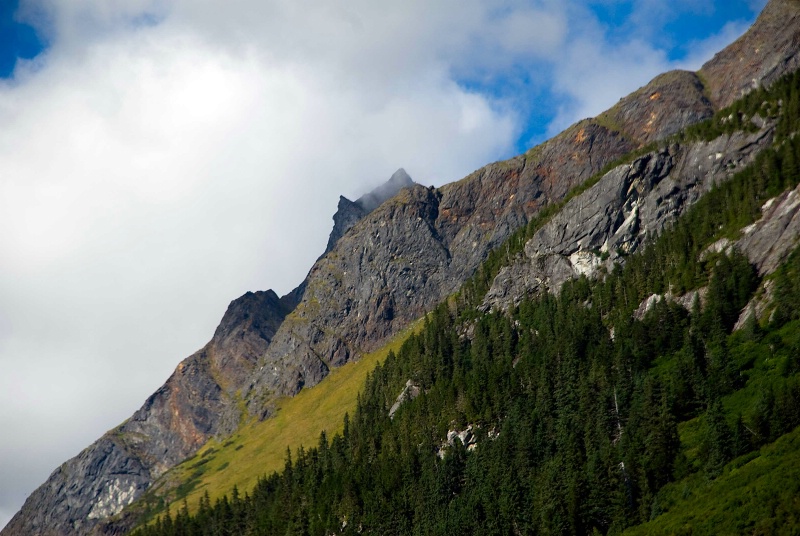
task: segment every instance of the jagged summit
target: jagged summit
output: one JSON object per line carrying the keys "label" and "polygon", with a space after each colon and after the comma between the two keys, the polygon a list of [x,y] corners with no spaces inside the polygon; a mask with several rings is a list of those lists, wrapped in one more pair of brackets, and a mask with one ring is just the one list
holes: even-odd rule
{"label": "jagged summit", "polygon": [[387,200],[394,196],[402,189],[415,184],[411,178],[404,169],[400,167],[391,177],[388,181],[360,197],[354,202],[343,196],[340,196],[337,211],[333,217],[334,223],[325,252],[325,254],[331,251],[339,240],[352,226]]}
{"label": "jagged summit", "polygon": [[388,181],[366,194],[360,197],[355,203],[361,207],[367,214],[376,208],[381,204],[398,193],[403,188],[411,186],[415,183],[404,169],[400,167],[391,177]]}

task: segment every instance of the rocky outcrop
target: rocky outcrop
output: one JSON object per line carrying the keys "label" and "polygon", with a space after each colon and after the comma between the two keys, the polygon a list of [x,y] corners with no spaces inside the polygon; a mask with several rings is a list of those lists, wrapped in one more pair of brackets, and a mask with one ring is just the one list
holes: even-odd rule
{"label": "rocky outcrop", "polygon": [[360,220],[384,202],[397,194],[401,189],[412,186],[414,183],[404,169],[400,167],[388,181],[370,192],[362,196],[354,202],[340,195],[337,211],[333,216],[334,226],[330,234],[325,254],[331,251],[344,234]]}
{"label": "rocky outcrop", "polygon": [[420,394],[420,387],[412,380],[408,380],[400,394],[390,409],[388,414],[391,420],[397,411],[405,402],[413,400]]}
{"label": "rocky outcrop", "polygon": [[797,245],[800,237],[800,186],[768,201],[762,208],[762,217],[752,225],[743,229],[743,235],[736,243],[736,247],[746,255],[751,263],[755,265],[762,276],[773,273],[788,256]]}
{"label": "rocky outcrop", "polygon": [[455,429],[448,430],[444,443],[439,447],[437,449],[436,453],[439,458],[442,459],[446,456],[448,450],[456,446],[456,441],[457,439],[466,450],[471,451],[475,449],[478,443],[475,433],[478,428],[477,426],[469,425],[462,431]]}
{"label": "rocky outcrop", "polygon": [[[742,237],[731,245],[746,255],[751,263],[755,265],[761,276],[767,276],[775,271],[800,243],[800,186],[768,201],[762,206],[762,216],[758,221],[742,230]],[[743,310],[734,328],[736,330],[743,329],[751,317],[761,321],[770,310],[774,292],[774,281],[766,279],[757,293]]]}
{"label": "rocky outcrop", "polygon": [[774,281],[768,279],[763,282],[761,286],[753,297],[743,309],[733,328],[736,331],[744,329],[752,318],[758,321],[762,321],[766,317],[768,312],[775,311],[772,307],[774,295]]}
{"label": "rocky outcrop", "polygon": [[[800,243],[800,186],[767,201],[762,208],[762,217],[756,222],[742,229],[740,238],[734,241],[727,238],[723,238],[713,243],[702,252],[699,261],[705,260],[712,254],[729,254],[735,249],[744,254],[757,269],[760,276],[765,277],[775,272]],[[774,282],[766,278],[759,290],[743,310],[733,330],[743,329],[751,316],[761,321],[769,310],[773,298]],[[706,287],[679,297],[668,294],[664,295],[654,294],[644,300],[633,314],[634,318],[641,320],[656,304],[665,299],[681,305],[690,311],[696,297],[702,304],[705,300]]]}
{"label": "rocky outcrop", "polygon": [[383,203],[394,196],[401,190],[415,184],[411,178],[403,168],[400,168],[392,175],[388,181],[360,197],[356,200],[355,204],[362,208],[365,213],[370,213]]}
{"label": "rocky outcrop", "polygon": [[329,237],[325,252],[326,254],[331,251],[347,230],[349,230],[352,226],[367,214],[361,206],[343,196],[340,196],[336,212],[333,217],[334,225]]}
{"label": "rocky outcrop", "polygon": [[45,536],[62,536],[66,534],[86,534],[97,520],[115,513],[132,502],[148,486],[151,479],[148,469],[130,455],[121,439],[116,435],[108,434],[77,456],[54,471],[46,483],[26,501],[24,509],[4,528],[4,533],[25,535],[38,534]]}
{"label": "rocky outcrop", "polygon": [[566,280],[583,275],[590,276],[603,265],[609,267],[637,249],[647,238],[658,234],[714,185],[729,178],[736,171],[751,162],[755,155],[772,142],[771,127],[754,134],[739,133],[723,136],[711,142],[699,142],[684,146],[675,144],[639,158],[630,164],[619,166],[608,173],[595,185],[573,199],[525,244],[524,253],[515,262],[501,270],[484,300],[483,308],[504,310],[518,303],[528,294],[543,291],[557,292]]}
{"label": "rocky outcrop", "polygon": [[800,65],[800,0],[770,0],[754,24],[742,37],[719,53],[702,67],[699,74],[705,82],[709,98],[717,109],[724,108],[755,88],[769,85],[785,74],[797,70]]}
{"label": "rocky outcrop", "polygon": [[665,300],[668,302],[678,305],[691,312],[695,304],[702,309],[705,303],[708,292],[708,287],[703,287],[699,289],[690,291],[683,295],[677,296],[668,291],[666,294],[653,294],[646,298],[632,314],[633,318],[640,321],[644,319],[649,312],[655,308],[655,306]]}
{"label": "rocky outcrop", "polygon": [[632,138],[646,144],[673,135],[688,126],[711,117],[715,111],[713,106],[706,96],[703,82],[697,74],[689,71],[671,71],[657,77],[647,85],[621,100],[617,105],[599,116],[600,121],[612,128],[617,128]]}

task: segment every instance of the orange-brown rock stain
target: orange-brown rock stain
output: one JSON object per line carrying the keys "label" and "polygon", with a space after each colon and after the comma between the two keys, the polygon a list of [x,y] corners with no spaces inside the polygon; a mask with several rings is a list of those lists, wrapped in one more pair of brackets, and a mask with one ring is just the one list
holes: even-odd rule
{"label": "orange-brown rock stain", "polygon": [[[181,388],[176,382],[171,385],[168,403],[171,420],[170,427],[178,434],[185,445],[192,445],[194,449],[202,446],[205,442],[207,438],[197,430],[190,418],[185,418],[182,416],[181,403]],[[183,371],[184,365],[182,362],[178,367],[179,372]]]}

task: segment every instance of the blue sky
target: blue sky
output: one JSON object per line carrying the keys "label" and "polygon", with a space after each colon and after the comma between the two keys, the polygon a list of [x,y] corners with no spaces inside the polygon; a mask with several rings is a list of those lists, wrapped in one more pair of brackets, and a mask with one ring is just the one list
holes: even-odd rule
{"label": "blue sky", "polygon": [[325,246],[340,193],[354,199],[404,167],[418,183],[437,186],[460,178],[490,162],[517,154],[580,119],[596,115],[667,69],[696,68],[743,32],[766,1],[762,0],[408,0],[388,3],[371,0],[124,0],[0,0],[0,277],[0,407],[14,410],[0,412],[0,527],[55,467],[132,413],[168,377],[179,361],[207,342],[230,301],[247,291],[273,288],[281,295],[299,284]]}
{"label": "blue sky", "polygon": [[18,0],[6,0],[0,4],[0,77],[6,78],[11,75],[18,59],[30,59],[35,57],[43,50],[44,46],[33,27],[27,24],[19,22],[15,17],[18,7]]}

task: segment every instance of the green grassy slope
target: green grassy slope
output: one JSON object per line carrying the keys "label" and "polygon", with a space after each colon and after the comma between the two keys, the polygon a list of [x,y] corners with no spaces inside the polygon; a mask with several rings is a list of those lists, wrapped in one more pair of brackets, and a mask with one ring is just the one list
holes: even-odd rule
{"label": "green grassy slope", "polygon": [[245,424],[231,437],[222,442],[211,440],[195,455],[172,469],[137,504],[149,512],[148,518],[162,512],[166,503],[187,500],[191,511],[197,506],[200,497],[207,493],[214,500],[231,491],[235,486],[243,490],[252,489],[258,478],[283,468],[288,448],[292,453],[302,446],[306,448],[316,446],[322,431],[331,436],[341,432],[345,413],[354,413],[358,395],[368,374],[392,351],[396,352],[407,338],[421,329],[422,321],[417,321],[390,341],[383,347],[353,362],[333,370],[325,380],[316,386],[304,389],[295,397],[283,399],[279,404],[275,416],[264,421],[253,420]]}

